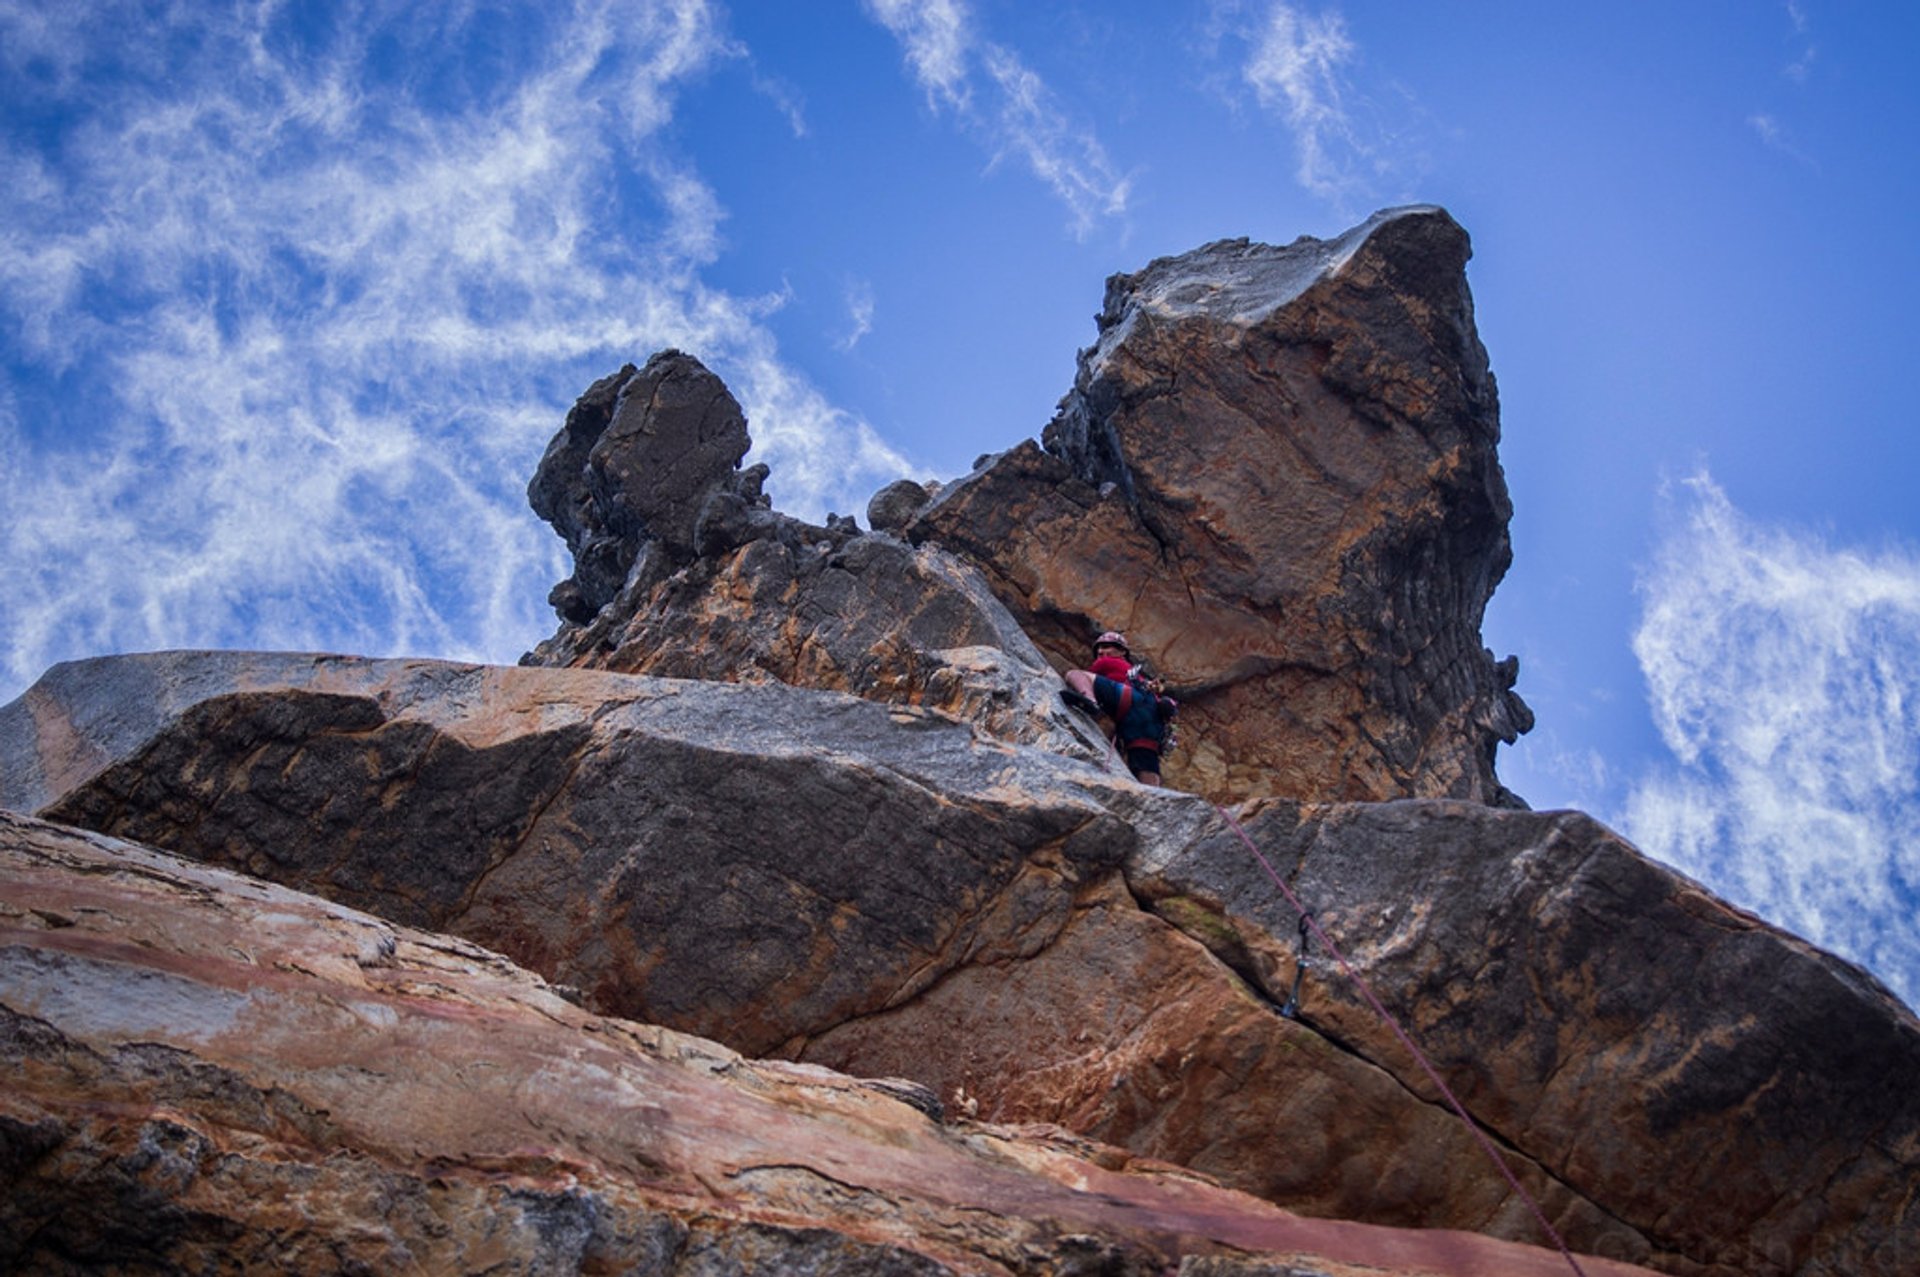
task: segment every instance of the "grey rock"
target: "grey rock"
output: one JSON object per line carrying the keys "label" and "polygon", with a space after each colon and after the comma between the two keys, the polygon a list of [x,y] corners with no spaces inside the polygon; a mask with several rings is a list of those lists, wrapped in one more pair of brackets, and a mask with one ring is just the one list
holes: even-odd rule
{"label": "grey rock", "polygon": [[[1619,1235],[1646,1239],[1635,1259],[1675,1273],[1890,1273],[1890,1257],[1920,1253],[1920,1222],[1909,1206],[1920,1155],[1920,1020],[1867,973],[1719,900],[1582,814],[1502,811],[1470,803],[1412,800],[1393,803],[1317,806],[1270,802],[1250,805],[1244,828],[1262,854],[1428,1055],[1475,1119],[1503,1143],[1550,1167],[1565,1186],[1604,1206]],[[1236,835],[1221,824],[1189,842],[1145,841],[1127,876],[1137,896],[1196,935],[1272,1001],[1284,1001],[1294,984],[1298,915]],[[1305,1024],[1390,1069],[1411,1091],[1439,1100],[1427,1077],[1331,957],[1315,946],[1302,997]]]}
{"label": "grey rock", "polygon": [[926,486],[912,479],[899,479],[880,489],[868,503],[867,516],[870,527],[878,532],[896,532],[905,527],[932,497]]}
{"label": "grey rock", "polygon": [[[529,493],[534,506],[576,549],[576,572],[551,595],[563,624],[521,660],[523,665],[581,667],[720,681],[780,681],[956,715],[1014,743],[1039,744],[1104,767],[1118,766],[1099,731],[1058,711],[1059,676],[972,567],[941,550],[863,533],[854,517],[829,514],[821,527],[773,510],[764,489],[766,465],[730,470],[747,444],[744,423],[720,383],[688,356],[662,351],[639,372],[630,368],[589,388],[553,442]],[[905,479],[891,487],[893,506],[876,498],[880,526],[894,524],[930,499],[930,489]],[[696,450],[673,442],[693,434],[725,445]],[[658,464],[661,453],[692,456],[692,461]]]}
{"label": "grey rock", "polygon": [[0,805],[147,842],[324,895],[397,921],[477,939],[580,991],[600,1010],[710,1034],[756,1054],[902,998],[978,953],[1042,945],[1083,877],[1115,876],[1134,835],[1098,796],[1132,782],[1044,751],[1016,749],[946,715],[787,686],[675,681],[598,672],[242,653],[167,653],[60,665],[0,714]]}
{"label": "grey rock", "polygon": [[630,365],[593,385],[573,407],[561,432],[552,441],[529,488],[529,503],[562,535],[575,557],[575,574],[549,597],[564,620],[583,625],[621,590],[644,544],[659,543],[674,562],[685,562],[696,553],[696,527],[711,495],[728,491],[750,505],[759,502],[766,469],[737,473],[750,444],[743,413],[722,382],[691,356],[669,349],[653,356],[641,370]]}

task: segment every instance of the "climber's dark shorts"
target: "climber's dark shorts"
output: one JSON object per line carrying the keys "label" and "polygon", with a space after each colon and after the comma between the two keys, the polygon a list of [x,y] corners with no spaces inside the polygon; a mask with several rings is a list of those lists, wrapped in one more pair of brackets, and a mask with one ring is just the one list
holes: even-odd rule
{"label": "climber's dark shorts", "polygon": [[1160,754],[1155,750],[1143,748],[1127,748],[1125,760],[1129,771],[1136,777],[1144,773],[1160,774]]}

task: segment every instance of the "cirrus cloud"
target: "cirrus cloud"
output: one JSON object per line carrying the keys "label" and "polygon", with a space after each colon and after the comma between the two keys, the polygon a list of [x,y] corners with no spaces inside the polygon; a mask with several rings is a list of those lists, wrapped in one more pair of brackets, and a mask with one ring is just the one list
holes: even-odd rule
{"label": "cirrus cloud", "polygon": [[1641,583],[1645,610],[1632,642],[1647,681],[1655,723],[1677,766],[1644,776],[1629,793],[1623,824],[1640,845],[1751,909],[1874,970],[1911,1003],[1920,998],[1920,934],[1912,924],[1920,900],[1920,552],[1902,546],[1871,552],[1830,545],[1819,536],[1760,525],[1742,515],[1704,474],[1687,482],[1684,519],[1664,543]]}
{"label": "cirrus cloud", "polygon": [[781,505],[804,515],[851,507],[909,464],[783,362],[764,320],[781,298],[730,295],[701,279],[719,251],[725,209],[661,138],[681,96],[737,51],[715,6],[693,0],[635,0],[434,10],[374,0],[325,8],[0,4],[0,227],[0,346],[8,391],[0,403],[1,700],[56,659],[107,651],[186,645],[309,648],[510,660],[553,624],[540,601],[563,569],[561,543],[528,512],[523,487],[569,401],[594,378],[664,345],[681,346],[709,362],[742,400]]}
{"label": "cirrus cloud", "polygon": [[1346,33],[1344,20],[1337,11],[1314,16],[1301,13],[1288,3],[1276,3],[1266,13],[1264,23],[1253,33],[1243,75],[1261,105],[1282,115],[1294,134],[1299,154],[1297,177],[1305,189],[1327,198],[1343,198],[1352,182],[1335,154],[1336,150],[1357,145],[1345,102],[1342,69],[1356,57],[1357,47]]}
{"label": "cirrus cloud", "polygon": [[863,0],[867,12],[899,41],[908,64],[934,110],[949,110],[991,150],[993,164],[1015,156],[1068,208],[1072,233],[1085,238],[1102,219],[1124,216],[1131,196],[1131,179],[1117,172],[1092,130],[1076,124],[1051,88],[1011,49],[980,37],[972,10],[961,0]]}
{"label": "cirrus cloud", "polygon": [[1422,139],[1424,113],[1412,92],[1374,72],[1366,74],[1364,51],[1338,7],[1312,12],[1290,0],[1211,0],[1204,36],[1209,58],[1231,62],[1230,78],[1215,74],[1210,81],[1232,103],[1249,94],[1255,106],[1286,129],[1296,156],[1294,176],[1299,186],[1346,217],[1382,200],[1416,198],[1415,189],[1429,166]]}

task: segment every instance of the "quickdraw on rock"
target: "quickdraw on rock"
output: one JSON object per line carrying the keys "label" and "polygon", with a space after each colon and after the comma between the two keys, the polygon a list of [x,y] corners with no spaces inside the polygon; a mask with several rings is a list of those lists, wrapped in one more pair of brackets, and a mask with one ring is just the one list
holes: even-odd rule
{"label": "quickdraw on rock", "polygon": [[1304,973],[1311,963],[1309,950],[1310,940],[1311,914],[1302,912],[1298,928],[1298,943],[1294,979],[1288,999],[1278,1013],[1286,1019],[1298,1019],[1300,1008],[1300,995]]}

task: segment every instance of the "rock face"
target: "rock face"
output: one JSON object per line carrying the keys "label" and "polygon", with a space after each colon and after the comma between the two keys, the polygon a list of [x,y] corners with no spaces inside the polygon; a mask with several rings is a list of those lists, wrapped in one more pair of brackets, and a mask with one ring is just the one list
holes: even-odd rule
{"label": "rock face", "polygon": [[960,962],[1044,944],[1086,877],[1114,872],[1136,835],[1092,796],[1123,782],[1042,751],[1016,750],[946,717],[790,687],[654,680],[593,671],[498,668],[273,654],[175,653],[62,665],[0,716],[1,804],[244,870],[411,924],[469,936],[587,994],[599,1009],[714,1036],[756,1054],[910,996]]}
{"label": "rock face", "polygon": [[[1920,1152],[1920,1020],[1866,973],[1710,896],[1700,885],[1653,862],[1582,813],[1511,813],[1453,801],[1309,807],[1260,803],[1247,814],[1246,832],[1426,1050],[1478,1122],[1611,1213],[1619,1239],[1635,1230],[1652,1244],[1651,1263],[1677,1272],[1897,1273],[1920,1257],[1920,1219],[1912,1194]],[[1282,998],[1293,980],[1289,908],[1238,839],[1218,828],[1161,858],[1169,844],[1130,864],[1129,883],[1161,915],[1206,919],[1185,924],[1270,997]],[[1306,982],[1306,1022],[1431,1096],[1432,1090],[1372,1010],[1320,955]]]}
{"label": "rock face", "polygon": [[695,360],[677,351],[662,351],[637,370],[630,364],[591,387],[570,413],[560,434],[552,441],[529,488],[529,503],[564,537],[577,562],[574,577],[556,587],[551,600],[564,617],[584,622],[595,614],[621,589],[641,548],[651,546],[675,562],[692,558],[699,524],[710,500],[723,493],[748,506],[764,506],[759,489],[766,467],[735,474],[751,443],[741,409],[722,383]]}
{"label": "rock face", "polygon": [[1494,747],[1531,727],[1531,714],[1512,690],[1518,663],[1494,661],[1478,639],[1485,604],[1510,560],[1496,392],[1465,285],[1468,237],[1441,209],[1388,211],[1334,241],[1302,240],[1284,248],[1227,240],[1110,280],[1096,344],[1082,353],[1074,386],[1046,431],[937,492],[908,479],[886,487],[868,507],[878,538],[833,515],[819,528],[770,510],[763,467],[736,472],[748,440],[738,407],[711,373],[675,351],[595,384],[574,408],[530,489],[535,509],[565,536],[578,566],[552,595],[563,625],[525,661],[720,680],[764,678],[948,710],[1013,740],[1096,756],[1105,751],[1055,712],[1046,671],[1085,665],[1093,634],[1122,627],[1182,700],[1184,748],[1167,759],[1168,783],[1218,799],[1274,794],[1306,801],[1446,797],[1521,806],[1494,774]]}
{"label": "rock face", "polygon": [[[1299,1272],[1545,1276],[1565,1269],[1555,1254],[1463,1234],[1413,1234],[1302,1219],[1189,1174],[1055,1134],[940,1123],[937,1104],[905,1084],[867,1083],[806,1066],[750,1062],[709,1042],[577,1010],[536,977],[483,950],[150,850],[0,813],[0,1165],[0,1263],[7,1271],[548,1272],[915,1274],[1187,1274],[1237,1277]],[[1643,1271],[1589,1260],[1591,1273],[1620,1277]]]}
{"label": "rock face", "polygon": [[[1276,1013],[1293,986],[1297,919],[1211,805],[930,714],[799,688],[672,681],[587,671],[233,653],[175,653],[62,665],[0,716],[0,804],[257,873],[405,923],[448,931],[502,951],[610,1012],[862,1076],[904,1076],[992,1121],[1052,1123],[1315,1215],[1534,1239],[1533,1219],[1356,993],[1316,966],[1297,1020]],[[1919,1241],[1904,1193],[1920,1160],[1920,1025],[1867,977],[1712,899],[1581,816],[1507,811],[1447,800],[1314,807],[1268,802],[1247,809],[1247,832],[1415,1033],[1570,1245],[1590,1253],[1689,1274],[1894,1272]]]}
{"label": "rock face", "polygon": [[1498,403],[1465,281],[1467,235],[1438,208],[1386,212],[1333,241],[1302,240],[1284,248],[1227,240],[1110,280],[1095,345],[1082,353],[1074,386],[1038,446],[1021,445],[947,488],[905,528],[913,541],[938,543],[979,565],[1019,623],[1059,665],[1083,665],[1092,634],[1119,627],[1182,697],[1186,748],[1167,761],[1167,783],[1221,798],[1261,794],[1320,800],[1381,800],[1418,795],[1512,802],[1493,774],[1494,745],[1530,728],[1532,716],[1512,692],[1516,664],[1494,662],[1478,639],[1484,605],[1510,561],[1507,492],[1497,459]]}
{"label": "rock face", "polygon": [[[550,446],[529,492],[533,507],[561,533],[576,556],[576,573],[552,592],[561,630],[522,659],[524,663],[734,682],[776,681],[945,711],[1002,737],[1104,762],[1110,752],[1098,734],[1059,706],[1053,670],[972,567],[935,547],[914,548],[890,536],[862,536],[854,520],[831,516],[824,528],[775,512],[761,490],[767,467],[734,470],[749,445],[743,416],[723,384],[689,355],[663,351],[637,373],[630,367],[587,390]],[[898,506],[910,513],[919,484],[900,482]]]}

